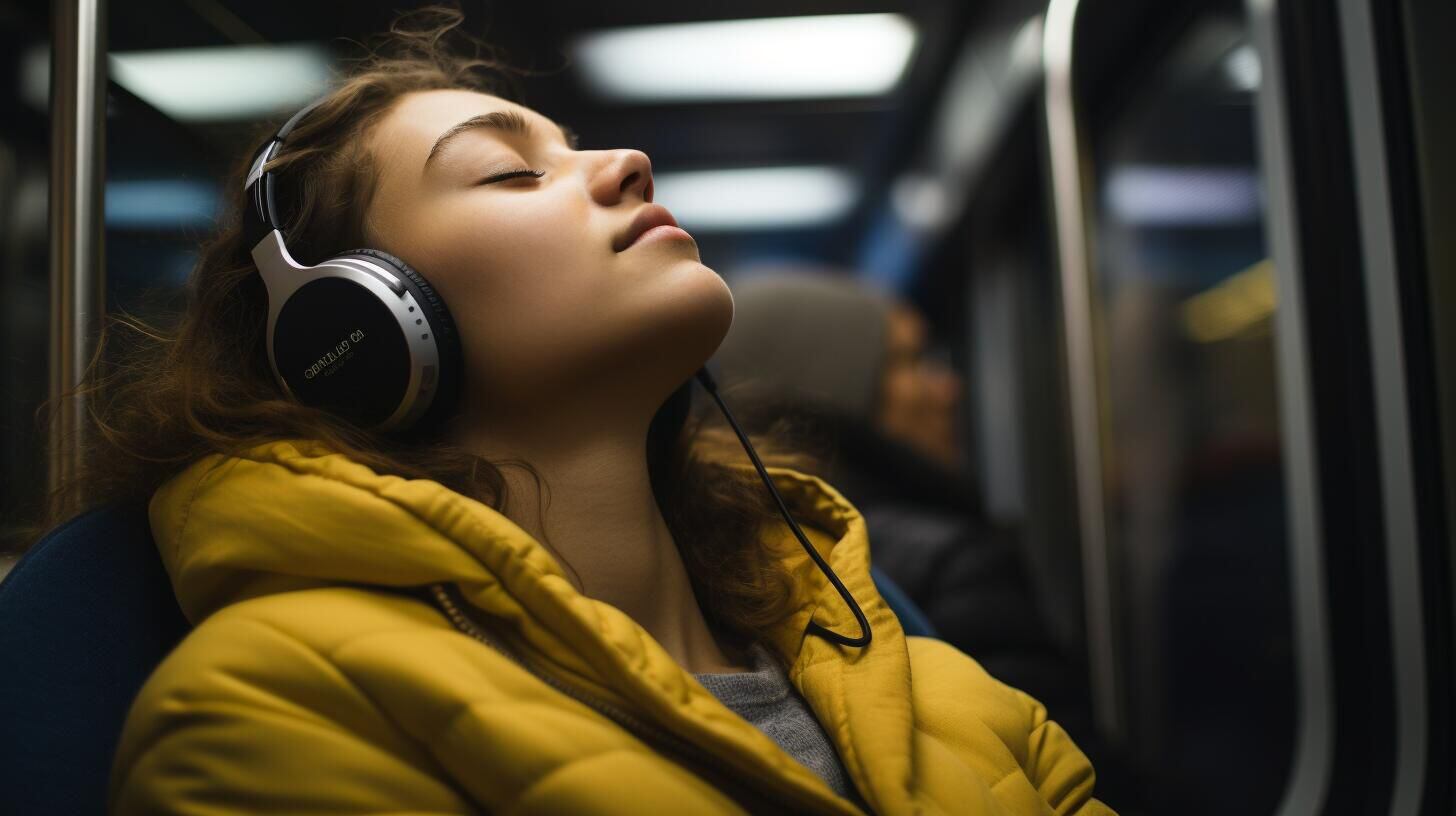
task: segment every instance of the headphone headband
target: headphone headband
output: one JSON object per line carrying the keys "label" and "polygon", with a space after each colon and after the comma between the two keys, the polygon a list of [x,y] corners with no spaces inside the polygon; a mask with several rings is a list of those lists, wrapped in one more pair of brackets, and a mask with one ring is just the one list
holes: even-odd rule
{"label": "headphone headband", "polygon": [[265,166],[274,158],[287,137],[304,117],[325,101],[321,98],[312,102],[291,116],[266,143],[261,146],[254,155],[245,184],[245,194],[247,201],[243,214],[243,234],[248,248],[255,247],[272,229],[282,231],[274,194],[275,180],[271,170],[264,170]]}

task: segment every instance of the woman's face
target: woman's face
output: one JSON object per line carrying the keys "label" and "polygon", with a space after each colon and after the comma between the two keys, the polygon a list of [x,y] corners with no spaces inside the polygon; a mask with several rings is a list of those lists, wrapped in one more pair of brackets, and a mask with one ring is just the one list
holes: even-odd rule
{"label": "woman's face", "polygon": [[956,424],[957,410],[963,386],[960,376],[946,364],[927,357],[928,327],[917,312],[902,304],[897,304],[889,310],[886,331],[886,357],[882,380],[879,424],[882,430],[953,469],[961,467],[961,448]]}
{"label": "woman's face", "polygon": [[[532,110],[494,96],[462,90],[433,90],[403,95],[369,135],[380,176],[365,219],[366,236],[378,247],[405,260],[436,287],[446,302],[459,329],[465,360],[466,411],[528,411],[586,385],[640,395],[654,407],[714,353],[729,328],[733,312],[732,296],[719,275],[701,262],[695,241],[666,229],[626,247],[636,217],[657,213],[649,157],[637,150],[575,150],[555,122]],[[485,125],[456,129],[465,120],[491,114],[519,117],[526,131]],[[495,177],[527,170],[540,174]]]}

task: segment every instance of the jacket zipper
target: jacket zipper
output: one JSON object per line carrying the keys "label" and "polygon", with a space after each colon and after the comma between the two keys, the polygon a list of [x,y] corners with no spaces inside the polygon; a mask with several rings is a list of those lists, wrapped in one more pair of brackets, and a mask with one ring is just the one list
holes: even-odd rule
{"label": "jacket zipper", "polygon": [[459,630],[502,654],[533,675],[557,690],[591,708],[667,754],[675,753],[691,769],[694,761],[698,768],[712,769],[716,778],[736,785],[744,794],[744,798],[762,804],[749,809],[754,813],[779,812],[784,807],[782,802],[764,794],[759,788],[746,784],[741,775],[729,772],[718,758],[694,744],[627,711],[595,696],[544,671],[487,634],[450,595],[444,584],[436,583],[428,587],[432,599]]}

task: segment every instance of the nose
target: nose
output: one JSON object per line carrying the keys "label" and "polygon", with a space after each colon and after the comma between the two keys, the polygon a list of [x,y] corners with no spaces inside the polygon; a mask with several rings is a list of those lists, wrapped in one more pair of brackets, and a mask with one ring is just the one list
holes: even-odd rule
{"label": "nose", "polygon": [[606,150],[608,155],[593,179],[591,191],[594,199],[605,206],[611,206],[630,196],[640,196],[644,202],[652,203],[653,191],[651,161],[643,151],[632,149]]}

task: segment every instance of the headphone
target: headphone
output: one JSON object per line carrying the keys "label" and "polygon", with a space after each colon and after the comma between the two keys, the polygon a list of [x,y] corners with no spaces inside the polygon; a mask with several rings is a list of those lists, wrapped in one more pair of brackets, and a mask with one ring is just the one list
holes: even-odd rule
{"label": "headphone", "polygon": [[[268,300],[266,339],[268,360],[278,384],[292,400],[325,410],[376,432],[399,432],[429,427],[444,420],[458,398],[463,377],[459,336],[447,306],[428,281],[401,259],[377,249],[363,248],[342,252],[310,267],[297,262],[287,249],[275,200],[276,178],[266,168],[299,122],[322,102],[321,98],[294,114],[255,154],[244,184],[243,235],[265,286]],[[853,611],[863,634],[853,639],[829,630],[811,619],[805,632],[842,645],[867,647],[872,634],[865,616],[848,590],[803,534],[746,436],[724,404],[714,379],[705,365],[695,375],[729,422],[800,543]]]}
{"label": "headphone", "polygon": [[400,431],[441,421],[459,396],[462,360],[458,332],[448,309],[433,287],[404,261],[380,250],[367,248],[348,250],[311,267],[297,262],[287,249],[275,200],[276,177],[266,169],[299,121],[320,103],[316,101],[291,117],[255,155],[246,180],[243,234],[267,290],[269,305],[266,332],[267,356],[277,382],[293,400],[326,410],[375,431]]}

